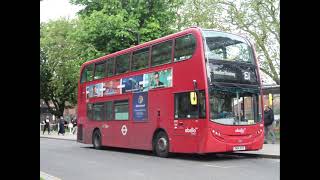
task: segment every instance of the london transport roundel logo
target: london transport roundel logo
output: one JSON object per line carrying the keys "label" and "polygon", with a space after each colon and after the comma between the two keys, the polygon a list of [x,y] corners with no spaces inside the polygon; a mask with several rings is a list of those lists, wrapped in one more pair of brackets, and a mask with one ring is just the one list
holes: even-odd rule
{"label": "london transport roundel logo", "polygon": [[138,103],[141,104],[143,103],[143,99],[144,100],[142,95],[140,95],[138,99]]}
{"label": "london transport roundel logo", "polygon": [[121,133],[124,135],[126,135],[128,130],[126,126],[127,125],[123,125],[121,128]]}

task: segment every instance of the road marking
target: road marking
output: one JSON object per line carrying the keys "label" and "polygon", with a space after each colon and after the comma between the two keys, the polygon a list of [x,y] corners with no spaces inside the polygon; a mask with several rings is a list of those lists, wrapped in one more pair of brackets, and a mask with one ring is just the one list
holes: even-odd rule
{"label": "road marking", "polygon": [[208,164],[205,164],[207,165],[203,165],[209,167],[222,168],[229,168],[240,167],[238,166],[220,166]]}
{"label": "road marking", "polygon": [[261,160],[270,162],[275,163],[280,163],[280,159],[273,159],[265,158],[261,158]]}
{"label": "road marking", "polygon": [[131,171],[130,173],[134,175],[141,176],[145,176],[145,174],[141,172],[137,171]]}
{"label": "road marking", "polygon": [[62,180],[60,178],[50,175],[44,172],[40,171],[40,176],[44,178],[46,180]]}
{"label": "road marking", "polygon": [[267,159],[269,160],[273,163],[280,163],[280,159]]}

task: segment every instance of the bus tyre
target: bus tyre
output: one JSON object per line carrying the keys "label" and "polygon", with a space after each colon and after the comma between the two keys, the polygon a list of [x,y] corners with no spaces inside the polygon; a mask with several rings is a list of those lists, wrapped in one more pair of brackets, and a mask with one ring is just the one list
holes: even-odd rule
{"label": "bus tyre", "polygon": [[154,141],[154,150],[156,155],[160,157],[164,157],[165,158],[169,156],[169,141],[166,133],[162,131],[160,131],[157,135]]}
{"label": "bus tyre", "polygon": [[95,130],[93,134],[92,141],[93,145],[95,149],[101,149],[102,145],[101,144],[101,134],[99,130]]}

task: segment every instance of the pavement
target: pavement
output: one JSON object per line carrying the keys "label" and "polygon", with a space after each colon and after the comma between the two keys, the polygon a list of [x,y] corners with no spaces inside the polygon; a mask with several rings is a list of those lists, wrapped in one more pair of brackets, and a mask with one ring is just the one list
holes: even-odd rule
{"label": "pavement", "polygon": [[40,171],[40,177],[44,178],[46,180],[61,180],[61,179],[46,173],[42,171]]}
{"label": "pavement", "polygon": [[43,135],[41,131],[40,134],[40,138],[47,138],[56,139],[67,140],[76,141],[77,137],[76,134],[68,134],[70,133],[66,131],[66,132],[63,136],[62,134],[58,135],[59,134],[55,131],[51,131],[49,135],[48,134],[47,130]]}
{"label": "pavement", "polygon": [[[257,151],[240,151],[232,152],[232,154],[245,155],[258,157],[269,158],[280,159],[280,144],[264,144],[262,149]],[[48,136],[47,130],[44,135],[40,131],[40,138],[47,138],[65,140],[76,141],[77,137],[76,134],[68,134],[70,133],[66,131],[65,135],[58,135],[56,131],[51,132]]]}

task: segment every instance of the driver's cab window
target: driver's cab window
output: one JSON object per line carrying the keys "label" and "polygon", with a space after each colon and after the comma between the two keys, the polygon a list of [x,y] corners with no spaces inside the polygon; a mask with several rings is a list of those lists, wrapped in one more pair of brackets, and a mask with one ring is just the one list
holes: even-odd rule
{"label": "driver's cab window", "polygon": [[177,93],[174,98],[175,104],[175,119],[185,119],[200,118],[204,118],[206,117],[205,104],[205,95],[204,91],[199,91],[201,92],[197,93],[197,104],[192,105],[190,98],[190,92]]}

